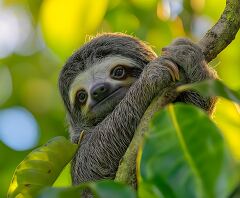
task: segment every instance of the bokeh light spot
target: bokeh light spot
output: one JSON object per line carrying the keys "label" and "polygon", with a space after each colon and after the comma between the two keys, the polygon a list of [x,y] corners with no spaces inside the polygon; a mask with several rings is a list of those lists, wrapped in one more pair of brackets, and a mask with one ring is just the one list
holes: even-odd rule
{"label": "bokeh light spot", "polygon": [[175,20],[178,15],[182,12],[183,8],[183,1],[181,0],[162,0],[161,2],[160,0],[157,6],[157,15],[161,20],[165,21],[170,19]]}
{"label": "bokeh light spot", "polygon": [[108,0],[100,0],[96,1],[92,0],[83,1],[67,0],[69,1],[61,0],[44,0],[41,6],[40,13],[40,22],[43,35],[47,45],[58,55],[65,60],[71,53],[83,43],[87,34],[92,34],[97,28],[100,24],[104,16],[108,4]]}
{"label": "bokeh light spot", "polygon": [[210,28],[211,28],[212,24],[212,23],[208,17],[200,16],[202,17],[195,17],[194,21],[193,19],[192,29],[192,33],[197,39],[201,39]]}
{"label": "bokeh light spot", "polygon": [[11,108],[0,111],[0,139],[8,146],[15,150],[26,150],[32,148],[37,145],[39,134],[38,126],[35,119],[31,113],[25,109],[20,107],[13,107],[15,108]]}
{"label": "bokeh light spot", "polygon": [[194,11],[199,12],[201,12],[203,9],[205,4],[205,0],[191,0],[190,3],[191,3],[191,7],[192,7]]}
{"label": "bokeh light spot", "polygon": [[18,23],[17,19],[12,11],[13,10],[2,10],[1,8],[0,13],[0,58],[5,57],[12,53],[17,45],[18,43],[18,38],[19,32]]}
{"label": "bokeh light spot", "polygon": [[34,32],[29,15],[21,6],[11,6],[7,7],[1,6],[0,9],[0,58],[2,58],[6,57],[15,52],[20,54],[23,55],[28,55],[33,53],[37,51],[38,50],[33,42],[34,40]]}

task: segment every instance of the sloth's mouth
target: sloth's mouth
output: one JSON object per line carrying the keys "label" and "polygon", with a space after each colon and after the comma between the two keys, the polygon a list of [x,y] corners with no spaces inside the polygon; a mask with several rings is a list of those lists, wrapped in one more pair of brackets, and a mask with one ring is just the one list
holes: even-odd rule
{"label": "sloth's mouth", "polygon": [[126,87],[119,87],[110,94],[101,100],[92,105],[91,108],[92,109],[97,108],[95,107],[103,105],[106,106],[104,105],[107,101],[109,104],[109,106],[113,106],[111,105],[114,101],[115,104],[119,99],[122,99],[125,95],[127,90]]}
{"label": "sloth's mouth", "polygon": [[125,96],[129,88],[130,87],[125,87],[121,86],[113,91],[107,96],[101,100],[88,106],[88,110],[87,115],[88,119],[96,125],[97,124],[103,120],[107,115],[109,115]]}

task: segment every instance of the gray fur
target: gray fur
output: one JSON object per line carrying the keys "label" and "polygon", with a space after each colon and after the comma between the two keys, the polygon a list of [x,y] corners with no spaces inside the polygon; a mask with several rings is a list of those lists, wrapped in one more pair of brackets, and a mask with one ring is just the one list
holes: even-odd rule
{"label": "gray fur", "polygon": [[[103,34],[93,39],[73,54],[69,59],[63,68],[59,78],[59,87],[67,112],[70,128],[70,134],[72,142],[78,143],[80,132],[85,131],[78,150],[72,162],[72,178],[73,184],[104,179],[114,179],[119,163],[129,145],[142,116],[154,97],[160,93],[163,89],[173,82],[172,78],[166,66],[166,61],[171,61],[178,65],[181,75],[181,82],[185,83],[197,81],[216,77],[215,72],[208,67],[204,60],[204,57],[199,47],[186,39],[179,39],[169,46],[164,49],[166,53],[161,57],[157,57],[150,47],[141,41],[133,37],[122,34]],[[89,122],[83,117],[79,108],[71,108],[68,96],[69,88],[75,77],[83,71],[88,69],[94,63],[102,58],[111,55],[120,55],[133,59],[143,70],[139,78],[129,89],[125,96],[120,103],[116,105],[112,112],[104,117],[94,122]],[[205,98],[194,92],[184,92],[176,100],[194,104],[211,113],[213,108],[215,99],[211,98]]]}

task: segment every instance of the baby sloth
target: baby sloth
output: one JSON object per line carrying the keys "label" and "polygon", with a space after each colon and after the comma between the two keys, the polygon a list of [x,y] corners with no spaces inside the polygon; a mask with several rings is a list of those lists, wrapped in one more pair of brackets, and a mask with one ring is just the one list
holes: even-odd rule
{"label": "baby sloth", "polygon": [[[83,46],[70,57],[64,66],[60,74],[59,81],[59,88],[66,108],[69,124],[71,141],[77,144],[81,138],[78,150],[72,162],[72,167],[71,171],[73,184],[104,179],[114,179],[120,160],[123,156],[129,145],[142,116],[155,96],[172,83],[177,80],[182,83],[191,83],[207,79],[211,79],[216,77],[215,72],[209,68],[205,61],[201,50],[197,45],[186,39],[177,39],[170,45],[163,49],[163,55],[158,57],[150,47],[138,39],[124,34],[114,33],[105,33],[94,38]],[[213,98],[205,98],[192,91],[188,91],[181,94],[176,101],[194,104],[211,114],[215,102]]]}

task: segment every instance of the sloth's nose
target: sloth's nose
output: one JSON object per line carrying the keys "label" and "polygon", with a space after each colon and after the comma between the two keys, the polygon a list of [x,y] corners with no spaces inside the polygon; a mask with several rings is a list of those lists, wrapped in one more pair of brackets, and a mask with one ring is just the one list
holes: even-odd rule
{"label": "sloth's nose", "polygon": [[95,85],[91,88],[91,89],[90,93],[92,98],[96,101],[100,101],[101,100],[109,95],[110,87],[108,83],[100,83]]}

